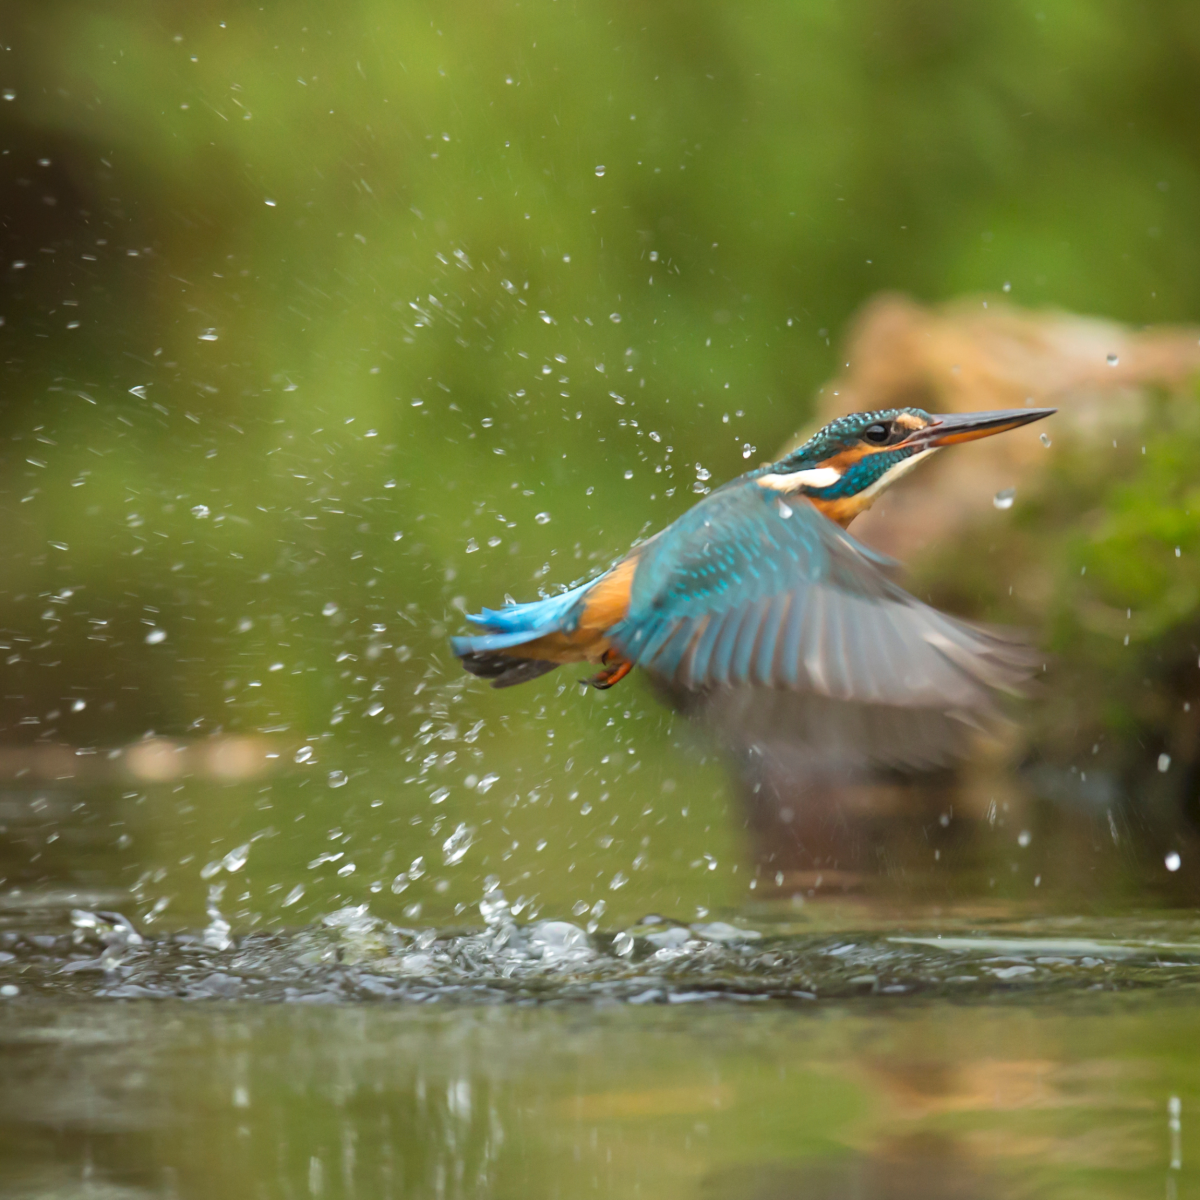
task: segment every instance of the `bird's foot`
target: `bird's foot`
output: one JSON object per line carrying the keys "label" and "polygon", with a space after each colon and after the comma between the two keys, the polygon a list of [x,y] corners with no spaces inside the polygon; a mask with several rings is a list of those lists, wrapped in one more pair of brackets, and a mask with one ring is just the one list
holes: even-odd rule
{"label": "bird's foot", "polygon": [[598,690],[605,690],[611,687],[622,679],[632,670],[633,662],[618,658],[610,652],[606,652],[602,660],[605,668],[585,682],[589,683]]}

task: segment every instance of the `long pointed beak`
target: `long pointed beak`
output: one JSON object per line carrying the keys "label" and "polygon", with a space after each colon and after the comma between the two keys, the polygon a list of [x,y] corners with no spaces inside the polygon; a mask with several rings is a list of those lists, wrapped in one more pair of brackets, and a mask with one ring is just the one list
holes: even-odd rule
{"label": "long pointed beak", "polygon": [[952,445],[987,437],[1019,427],[1050,416],[1058,410],[1052,408],[1024,408],[1018,409],[934,415],[932,425],[917,431],[906,440],[906,444],[920,443],[931,448]]}

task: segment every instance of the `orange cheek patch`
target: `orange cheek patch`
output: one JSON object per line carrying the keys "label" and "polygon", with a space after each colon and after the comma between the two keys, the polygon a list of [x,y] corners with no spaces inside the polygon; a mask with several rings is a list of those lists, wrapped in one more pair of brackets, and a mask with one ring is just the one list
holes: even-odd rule
{"label": "orange cheek patch", "polygon": [[837,470],[841,475],[874,451],[862,446],[858,446],[840,452],[831,458],[825,461],[820,465]]}

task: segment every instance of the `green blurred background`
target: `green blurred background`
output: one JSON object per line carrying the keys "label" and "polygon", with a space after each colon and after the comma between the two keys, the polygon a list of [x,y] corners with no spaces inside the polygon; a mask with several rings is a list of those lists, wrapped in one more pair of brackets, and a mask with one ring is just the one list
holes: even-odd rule
{"label": "green blurred background", "polygon": [[[6,743],[106,750],[146,737],[261,736],[273,773],[223,784],[185,772],[150,787],[97,781],[75,839],[60,836],[79,782],[39,791],[50,814],[0,856],[9,883],[135,887],[143,916],[195,921],[211,881],[238,879],[220,902],[235,924],[305,919],[333,904],[364,903],[394,919],[450,920],[474,903],[488,874],[531,911],[615,921],[658,907],[687,918],[742,903],[753,871],[724,775],[638,684],[583,696],[564,672],[507,695],[462,679],[445,645],[465,609],[579,580],[685,509],[704,479],[724,480],[767,455],[808,419],[848,318],[872,293],[893,288],[930,302],[1011,285],[1010,300],[1152,323],[1193,319],[1200,310],[1200,11],[1194,4],[1060,1],[992,5],[906,0],[771,5],[673,4],[165,3],[8,0],[0,33],[0,294],[3,733]],[[1046,498],[1014,514],[1010,568],[1061,549],[1074,515],[1120,503],[1135,464],[1067,458]],[[1116,701],[1082,711],[1070,696],[1052,734],[1063,763],[1106,722],[1129,739],[1166,718]],[[1196,588],[1151,633],[1128,678],[1140,688],[1143,661],[1195,637]],[[1194,460],[1171,435],[1157,463],[1155,513],[1187,508],[1178,487]],[[1079,646],[1084,696],[1112,672],[1070,629],[1077,596],[1059,590],[1059,649]],[[962,580],[960,554],[939,576],[965,609],[1009,617],[985,580]]]}

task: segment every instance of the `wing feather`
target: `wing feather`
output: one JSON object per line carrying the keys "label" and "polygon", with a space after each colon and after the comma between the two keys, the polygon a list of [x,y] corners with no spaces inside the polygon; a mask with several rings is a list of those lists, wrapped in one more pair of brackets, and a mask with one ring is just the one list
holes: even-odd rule
{"label": "wing feather", "polygon": [[627,617],[609,632],[618,648],[670,687],[689,691],[746,686],[811,693],[847,703],[914,708],[981,710],[989,707],[993,690],[1018,690],[1034,669],[1034,656],[1017,638],[948,617],[908,594],[881,571],[884,561],[804,502],[791,500],[785,517],[776,495],[745,480],[713,493],[643,549],[634,578]]}
{"label": "wing feather", "polygon": [[702,631],[697,634],[688,670],[690,686],[694,687],[707,685],[716,682],[714,672],[710,671],[714,649],[723,629],[725,620],[734,613],[723,611],[718,611],[707,618]]}
{"label": "wing feather", "polygon": [[714,646],[710,666],[710,673],[715,686],[729,686],[733,656],[741,629],[745,622],[753,614],[753,605],[748,605],[740,610],[735,610],[726,616],[718,639]]}
{"label": "wing feather", "polygon": [[790,611],[797,597],[789,591],[780,595],[772,598],[767,609],[767,619],[762,629],[756,654],[755,673],[755,683],[765,687],[775,686],[776,678],[776,654],[780,639],[780,633],[785,627]]}

